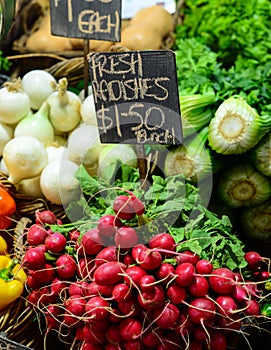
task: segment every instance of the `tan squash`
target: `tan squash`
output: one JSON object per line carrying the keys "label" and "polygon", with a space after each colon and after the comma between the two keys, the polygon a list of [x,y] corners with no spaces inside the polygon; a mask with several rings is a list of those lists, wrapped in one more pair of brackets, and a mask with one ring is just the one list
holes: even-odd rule
{"label": "tan squash", "polygon": [[50,17],[48,13],[43,19],[37,31],[33,32],[27,39],[25,45],[28,50],[35,52],[58,52],[69,51],[73,49],[72,45],[69,38],[57,36],[51,34],[50,21]]}
{"label": "tan squash", "polygon": [[160,35],[155,31],[152,25],[148,24],[145,24],[137,24],[131,25],[122,30],[121,37],[121,41],[118,45],[123,46],[131,50],[149,50],[147,49],[153,50],[160,49],[162,44],[162,39]]}
{"label": "tan squash", "polygon": [[134,16],[130,21],[130,25],[140,24],[147,23],[152,25],[155,29],[161,36],[163,38],[173,32],[174,26],[174,22],[173,17],[166,9],[161,6],[157,5],[152,6],[140,9]]}

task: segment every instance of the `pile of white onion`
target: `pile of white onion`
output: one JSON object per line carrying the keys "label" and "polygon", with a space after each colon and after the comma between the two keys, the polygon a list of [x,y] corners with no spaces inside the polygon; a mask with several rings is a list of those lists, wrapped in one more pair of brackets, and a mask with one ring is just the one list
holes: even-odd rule
{"label": "pile of white onion", "polygon": [[54,204],[66,205],[81,196],[80,184],[75,174],[80,165],[84,166],[90,174],[103,176],[104,169],[108,166],[108,161],[113,162],[119,160],[137,167],[136,154],[131,145],[121,145],[121,149],[115,145],[104,145],[100,141],[93,96],[90,86],[89,94],[86,98],[82,97],[82,93],[78,95],[68,90],[68,80],[64,77],[57,82],[51,74],[45,71],[36,69],[27,73],[22,77],[6,84],[0,89],[0,171],[6,174],[10,183],[14,184],[18,191],[33,197],[43,197]]}

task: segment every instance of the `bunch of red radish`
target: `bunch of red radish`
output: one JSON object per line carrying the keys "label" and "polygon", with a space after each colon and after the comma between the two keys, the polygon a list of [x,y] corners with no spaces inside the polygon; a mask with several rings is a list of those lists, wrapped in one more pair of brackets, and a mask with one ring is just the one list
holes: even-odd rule
{"label": "bunch of red radish", "polygon": [[118,196],[113,205],[115,215],[105,215],[101,217],[96,227],[82,234],[77,230],[73,230],[67,235],[51,230],[50,225],[62,224],[51,211],[37,212],[36,221],[27,229],[26,240],[27,249],[24,256],[23,265],[28,274],[27,288],[29,305],[38,309],[45,318],[47,332],[55,330],[63,341],[72,343],[71,347],[82,350],[171,350],[180,349],[203,350],[224,350],[227,346],[229,335],[242,334],[245,325],[260,317],[260,302],[263,283],[270,277],[265,259],[255,252],[246,253],[248,278],[239,272],[234,272],[224,267],[214,267],[211,261],[201,259],[198,255],[190,251],[177,252],[177,243],[169,233],[162,233],[154,235],[147,244],[140,243],[135,229],[128,226],[129,220],[144,213],[144,204],[134,196]]}

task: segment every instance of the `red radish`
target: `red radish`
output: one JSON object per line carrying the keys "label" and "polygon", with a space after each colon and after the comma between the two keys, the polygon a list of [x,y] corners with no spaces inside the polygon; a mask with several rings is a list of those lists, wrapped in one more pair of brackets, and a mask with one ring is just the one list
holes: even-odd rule
{"label": "red radish", "polygon": [[46,253],[47,252],[47,248],[46,248],[45,244],[39,244],[41,245],[37,245],[36,248],[40,249],[43,253]]}
{"label": "red radish", "polygon": [[157,350],[179,350],[180,348],[180,340],[177,335],[175,331],[167,330],[163,335],[161,338],[161,344],[158,345]]}
{"label": "red radish", "polygon": [[180,286],[174,283],[173,283],[167,288],[166,293],[166,294],[171,303],[176,304],[180,304],[185,300],[187,295],[186,288]]}
{"label": "red radish", "polygon": [[170,329],[175,328],[179,321],[180,317],[180,312],[177,306],[173,304],[169,303],[169,304],[164,305],[156,309],[154,313],[154,317],[156,321],[156,324],[162,329]]}
{"label": "red radish", "polygon": [[23,260],[23,265],[29,269],[36,270],[43,268],[45,265],[46,261],[44,253],[40,248],[34,247],[29,249],[28,249],[25,254]]}
{"label": "red radish", "polygon": [[94,344],[90,342],[84,341],[80,349],[81,350],[104,350],[103,346],[102,345]]}
{"label": "red radish", "polygon": [[125,272],[124,281],[129,286],[132,284],[139,285],[139,282],[142,276],[146,275],[147,273],[144,269],[139,266],[130,266],[129,268],[128,266]]}
{"label": "red radish", "polygon": [[183,262],[185,263],[182,263],[176,267],[175,272],[176,277],[175,279],[175,283],[183,287],[186,287],[193,283],[195,280],[195,269],[194,265],[188,262]]}
{"label": "red radish", "polygon": [[137,297],[138,303],[143,309],[148,310],[154,309],[160,306],[164,303],[165,298],[165,294],[161,286],[157,285],[155,285],[153,290],[149,291],[144,291],[138,294]]}
{"label": "red radish", "polygon": [[[131,298],[125,301],[121,302],[118,303],[118,307],[122,314],[126,316],[137,316],[142,310],[137,302],[136,298],[137,297],[133,296]],[[122,316],[121,321],[123,318]]]}
{"label": "red radish", "polygon": [[246,300],[247,298],[247,293],[245,289],[244,289],[242,285],[236,284],[236,286],[235,284],[231,293],[231,295],[236,302],[239,303],[240,303]]}
{"label": "red radish", "polygon": [[232,315],[230,316],[232,317],[224,316],[218,316],[217,321],[218,326],[224,330],[226,332],[230,332],[234,330],[238,330],[238,332],[241,328],[242,323],[240,319],[240,315],[236,314]]}
{"label": "red radish", "polygon": [[121,195],[116,198],[115,199],[113,203],[113,209],[116,215],[121,219],[126,220],[130,220],[134,218],[136,213],[135,212],[133,207],[131,203],[131,196]]}
{"label": "red radish", "polygon": [[97,296],[97,295],[105,297],[111,297],[114,286],[115,285],[100,285],[95,282],[92,282],[88,284],[88,285],[85,292],[87,296]]}
{"label": "red radish", "polygon": [[144,348],[143,348],[141,340],[133,340],[131,341],[126,341],[122,342],[123,349],[126,350],[149,350]]}
{"label": "red radish", "polygon": [[120,328],[118,323],[112,323],[114,324],[110,324],[109,328],[106,331],[106,337],[109,342],[116,344],[121,343],[123,339],[120,333]]}
{"label": "red radish", "polygon": [[39,289],[39,304],[45,305],[54,304],[56,302],[57,298],[57,296],[52,294],[50,291],[50,287],[48,286],[44,286]]}
{"label": "red radish", "polygon": [[116,285],[115,285],[112,290],[112,295],[113,299],[117,302],[123,302],[129,300],[132,296],[132,291],[130,287],[126,284],[124,283],[120,283]]}
{"label": "red radish", "polygon": [[58,330],[60,326],[61,321],[59,316],[62,312],[61,308],[59,306],[55,305],[49,305],[44,313],[45,314],[45,318],[47,329],[47,331],[54,329],[54,330]]}
{"label": "red radish", "polygon": [[27,283],[26,281],[27,286],[33,290],[35,289],[39,289],[42,285],[42,283],[36,279],[35,278],[31,273],[32,270],[29,270],[27,278]]}
{"label": "red radish", "polygon": [[138,255],[137,262],[140,266],[141,267],[146,270],[152,270],[157,268],[161,265],[162,261],[162,255],[158,252],[160,251],[152,250],[148,250],[142,250]]}
{"label": "red radish", "polygon": [[116,306],[115,307],[112,303],[111,308],[109,318],[108,318],[111,323],[118,323],[122,320],[124,315],[120,309]]}
{"label": "red radish", "polygon": [[187,250],[180,252],[176,257],[176,262],[177,260],[178,264],[185,263],[190,263],[195,266],[196,264],[199,260],[199,256],[195,253],[191,251]]}
{"label": "red radish", "polygon": [[60,278],[66,279],[70,278],[74,276],[77,270],[77,265],[75,259],[71,256],[67,254],[62,254],[56,261],[57,273]]}
{"label": "red radish", "polygon": [[45,245],[47,249],[48,250],[54,253],[59,253],[64,251],[67,241],[64,235],[56,232],[57,233],[53,233],[47,237],[45,241]]}
{"label": "red radish", "polygon": [[188,309],[188,313],[190,318],[195,324],[199,324],[203,323],[207,325],[215,319],[216,315],[216,306],[214,302],[209,299],[205,297],[201,298],[197,298],[192,300]]}
{"label": "red radish", "polygon": [[132,256],[131,254],[125,254],[125,256],[123,258],[123,263],[127,266],[131,265],[135,263],[135,261]]}
{"label": "red radish", "polygon": [[213,268],[213,267],[212,263],[208,260],[204,259],[199,259],[201,260],[198,260],[195,267],[198,274],[210,274],[212,272]]}
{"label": "red radish", "polygon": [[108,343],[105,344],[105,349],[102,350],[120,350],[120,348],[118,344]]}
{"label": "red radish", "polygon": [[213,270],[211,275],[209,278],[209,283],[212,289],[216,292],[220,294],[230,294],[232,291],[236,283],[235,280],[235,275],[230,269],[226,268],[219,268],[214,270]]}
{"label": "red radish", "polygon": [[242,286],[245,290],[246,291],[249,298],[251,298],[251,296],[257,297],[260,292],[261,291],[257,288],[257,284],[254,282],[250,280],[246,280],[246,282],[242,284]]}
{"label": "red radish", "polygon": [[50,282],[55,278],[56,272],[56,271],[53,265],[46,263],[45,262],[45,266],[41,269],[39,270],[29,271],[29,274],[37,281],[42,285],[46,284]]}
{"label": "red radish", "polygon": [[72,282],[69,287],[68,290],[69,295],[72,296],[77,295],[84,296],[86,293],[87,288],[89,284],[88,283],[88,282],[81,280],[77,280],[79,281]]}
{"label": "red radish", "polygon": [[255,280],[260,281],[265,281],[269,279],[270,277],[270,272],[268,271],[263,270],[261,271],[257,271],[253,273],[253,277],[254,275]]}
{"label": "red radish", "polygon": [[55,277],[51,283],[51,293],[55,295],[61,295],[61,292],[67,288],[67,282],[62,280],[57,277]]}
{"label": "red radish", "polygon": [[65,307],[72,315],[81,316],[85,313],[86,302],[85,298],[80,295],[73,295],[71,296],[65,300],[64,305]]}
{"label": "red radish", "polygon": [[98,222],[97,227],[100,234],[107,237],[110,237],[115,235],[116,229],[117,227],[121,227],[122,225],[122,221],[117,217],[114,215],[108,214],[103,216],[98,220]]}
{"label": "red radish", "polygon": [[138,244],[134,246],[133,246],[131,250],[131,254],[133,259],[136,261],[140,252],[143,250],[148,250],[148,248],[143,244]]}
{"label": "red radish", "polygon": [[226,350],[227,346],[227,340],[225,334],[220,330],[212,330],[211,335],[211,340],[209,346],[210,346],[210,350]]}
{"label": "red radish", "polygon": [[144,214],[145,210],[145,206],[143,202],[137,197],[134,195],[131,196],[131,201],[130,203],[133,209],[134,213],[140,216]]}
{"label": "red radish", "polygon": [[86,279],[84,278],[92,279],[92,274],[94,267],[94,261],[92,258],[88,257],[84,258],[79,259],[77,269],[77,273],[81,279]]}
{"label": "red radish", "polygon": [[237,282],[242,282],[243,280],[241,274],[238,272],[234,272],[235,280]]}
{"label": "red radish", "polygon": [[258,316],[260,313],[260,307],[258,302],[254,299],[249,299],[245,301],[245,306],[244,313],[249,316]]}
{"label": "red radish", "polygon": [[221,296],[219,296],[216,298],[217,308],[220,313],[228,316],[232,316],[233,314],[237,309],[237,305],[233,298],[229,296],[225,295]]}
{"label": "red radish", "polygon": [[122,248],[129,248],[135,246],[138,242],[138,235],[136,231],[136,230],[131,227],[127,226],[123,226],[119,228],[118,228],[115,235],[115,243],[117,247]]}
{"label": "red radish", "polygon": [[106,330],[101,330],[98,332],[97,330],[93,330],[91,324],[92,323],[87,323],[83,326],[82,335],[85,341],[94,345],[100,345],[106,342],[105,334]]}
{"label": "red radish", "polygon": [[189,316],[187,307],[179,307],[180,311],[180,320],[179,325],[175,330],[177,334],[181,335],[182,338],[187,336],[188,335],[193,332],[195,325],[195,323],[191,320]]}
{"label": "red radish", "polygon": [[97,266],[101,265],[106,262],[113,261],[117,261],[118,259],[118,251],[116,247],[114,246],[108,246],[99,251],[95,258],[95,265]]}
{"label": "red radish", "polygon": [[142,331],[142,324],[136,318],[130,317],[125,318],[120,324],[120,332],[121,336],[125,341],[129,341],[134,340],[138,337],[139,337]]}
{"label": "red radish", "polygon": [[189,350],[202,350],[203,348],[203,347],[202,343],[196,340],[192,339],[189,344]]}
{"label": "red radish", "polygon": [[38,290],[34,290],[30,292],[27,297],[28,304],[30,307],[33,306],[37,306],[39,304],[40,296],[40,291]]}
{"label": "red radish", "polygon": [[141,277],[139,282],[139,286],[142,291],[152,291],[154,288],[156,280],[154,276],[152,275],[147,274]]}
{"label": "red radish", "polygon": [[81,234],[80,231],[76,230],[71,230],[73,231],[69,232],[69,239],[74,242],[77,242]]}
{"label": "red radish", "polygon": [[[148,244],[150,248],[158,248],[158,250],[161,249],[174,252],[176,251],[176,243],[174,239],[170,234],[166,233],[159,233],[161,234],[157,234],[151,238]],[[165,253],[166,256],[170,256],[170,254]]]}
{"label": "red radish", "polygon": [[91,255],[95,255],[99,253],[104,247],[103,242],[100,235],[99,236],[99,232],[97,228],[94,228],[84,233],[82,237],[81,244],[85,253],[86,254]]}
{"label": "red radish", "polygon": [[99,296],[93,296],[95,297],[91,297],[87,302],[85,306],[86,313],[86,317],[93,318],[95,318],[95,320],[100,320],[108,317],[109,315],[109,302]]}
{"label": "red radish", "polygon": [[100,319],[92,318],[90,321],[91,329],[98,332],[103,331],[105,334],[106,332],[106,328],[107,330],[110,324],[108,317],[107,317],[99,320]]}
{"label": "red radish", "polygon": [[27,231],[27,235],[26,237],[27,241],[30,246],[36,246],[44,243],[48,235],[48,232],[45,227],[44,227],[40,224],[32,224]]}
{"label": "red radish", "polygon": [[207,295],[209,290],[209,285],[208,281],[205,277],[198,275],[199,276],[195,276],[195,280],[194,281],[188,288],[190,294],[194,297],[202,297]]}
{"label": "red radish", "polygon": [[44,210],[42,211],[38,211],[36,212],[36,216],[35,220],[37,224],[50,224],[48,225],[55,224],[57,222],[57,218],[55,214],[52,211],[48,210]]}
{"label": "red radish", "polygon": [[157,279],[160,280],[161,283],[165,284],[169,282],[174,277],[175,273],[175,269],[173,265],[169,263],[163,262],[165,263],[161,263],[159,267],[155,270],[155,274]]}
{"label": "red radish", "polygon": [[143,333],[142,338],[142,342],[145,346],[150,347],[155,347],[159,345],[160,344],[160,340],[162,336],[162,332],[164,332],[160,329],[158,328],[154,330],[148,330]]}
{"label": "red radish", "polygon": [[99,284],[102,285],[114,285],[123,281],[123,275],[125,271],[126,266],[122,263],[115,261],[111,261],[98,266],[97,268],[94,272],[94,281]]}
{"label": "red radish", "polygon": [[202,343],[208,341],[209,333],[208,334],[208,329],[205,328],[205,329],[200,325],[195,325],[194,329],[193,330],[193,338],[197,341],[198,341]]}
{"label": "red radish", "polygon": [[249,269],[254,270],[258,268],[259,267],[262,260],[262,259],[261,255],[257,252],[253,251],[248,251],[250,252],[245,253],[244,257],[247,262],[248,266]]}

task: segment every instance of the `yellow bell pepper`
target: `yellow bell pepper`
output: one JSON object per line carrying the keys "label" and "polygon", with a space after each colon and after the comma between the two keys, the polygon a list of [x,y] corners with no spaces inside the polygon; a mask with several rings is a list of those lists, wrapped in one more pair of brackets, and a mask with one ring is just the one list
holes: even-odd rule
{"label": "yellow bell pepper", "polygon": [[7,244],[5,240],[1,235],[0,238],[0,255],[6,254],[8,249]]}
{"label": "yellow bell pepper", "polygon": [[25,283],[27,278],[27,275],[18,263],[16,259],[12,259],[7,255],[0,255],[0,310],[2,310],[17,299],[18,299],[23,292]]}

